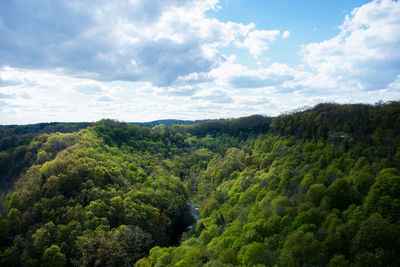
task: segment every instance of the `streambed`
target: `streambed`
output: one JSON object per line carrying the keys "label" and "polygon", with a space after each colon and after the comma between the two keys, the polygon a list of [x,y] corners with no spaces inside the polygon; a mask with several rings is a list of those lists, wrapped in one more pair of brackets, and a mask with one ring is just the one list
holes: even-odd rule
{"label": "streambed", "polygon": [[192,215],[195,221],[190,225],[187,227],[187,231],[191,230],[196,224],[199,219],[200,219],[200,215],[199,214],[198,209],[194,203],[190,201],[187,200],[186,203],[188,205],[190,214]]}

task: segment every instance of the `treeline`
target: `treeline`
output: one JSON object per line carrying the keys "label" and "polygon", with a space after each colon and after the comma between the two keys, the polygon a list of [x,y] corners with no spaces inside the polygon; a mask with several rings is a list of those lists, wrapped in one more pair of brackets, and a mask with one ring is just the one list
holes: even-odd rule
{"label": "treeline", "polygon": [[52,123],[42,123],[26,125],[0,125],[0,151],[6,150],[11,148],[20,146],[29,143],[33,137],[42,134],[46,134],[58,132],[64,133],[68,133],[73,132],[89,127],[92,123],[83,122],[79,123],[64,123],[54,122]]}
{"label": "treeline", "polygon": [[262,133],[267,133],[269,129],[269,126],[273,118],[259,115],[251,115],[253,116],[244,117],[236,119],[231,119],[209,120],[193,124],[184,125],[183,128],[185,131],[193,135],[201,137],[208,135],[216,136],[217,135],[226,134],[244,139],[246,139],[251,135],[256,135]]}
{"label": "treeline", "polygon": [[166,119],[164,120],[158,120],[147,122],[132,122],[129,124],[139,125],[141,126],[154,127],[154,126],[163,124],[164,125],[183,124],[191,124],[201,122],[200,120],[193,121],[189,120],[182,120],[170,119]]}
{"label": "treeline", "polygon": [[334,104],[320,104],[311,109],[291,114],[281,115],[273,119],[271,126],[271,132],[275,134],[287,136],[294,136],[298,138],[310,139],[315,141],[332,137],[339,137],[342,135],[346,137],[351,137],[357,141],[366,142],[370,143],[374,142],[378,144],[383,142],[385,144],[392,142],[399,143],[400,129],[400,102],[395,101],[384,103],[378,103],[374,105],[360,104],[348,104],[344,105]]}

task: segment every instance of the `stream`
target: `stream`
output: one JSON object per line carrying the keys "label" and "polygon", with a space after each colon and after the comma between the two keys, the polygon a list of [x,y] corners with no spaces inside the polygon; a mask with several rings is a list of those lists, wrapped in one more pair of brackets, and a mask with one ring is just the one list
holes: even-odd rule
{"label": "stream", "polygon": [[193,216],[194,220],[195,220],[193,224],[188,226],[187,229],[187,231],[191,230],[196,224],[199,219],[200,219],[200,215],[199,214],[198,209],[194,203],[190,201],[187,200],[186,203],[188,205],[190,214]]}

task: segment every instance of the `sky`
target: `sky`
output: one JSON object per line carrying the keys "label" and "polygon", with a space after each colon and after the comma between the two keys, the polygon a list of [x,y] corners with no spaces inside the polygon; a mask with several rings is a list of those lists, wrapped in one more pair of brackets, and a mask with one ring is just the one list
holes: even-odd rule
{"label": "sky", "polygon": [[391,0],[360,1],[356,0],[262,0],[121,0],[117,1],[99,0],[89,1],[11,0],[0,2],[0,124],[25,124],[43,122],[61,122],[96,121],[107,118],[130,122],[140,122],[161,119],[182,119],[189,120],[238,117],[256,114],[274,116],[301,108],[327,102],[344,103],[371,103],[400,100],[400,2]]}

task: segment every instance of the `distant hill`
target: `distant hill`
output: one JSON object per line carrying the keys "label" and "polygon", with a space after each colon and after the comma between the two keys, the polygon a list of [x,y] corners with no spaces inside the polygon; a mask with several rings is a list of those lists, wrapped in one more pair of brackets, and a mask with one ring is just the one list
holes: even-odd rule
{"label": "distant hill", "polygon": [[72,132],[92,125],[94,123],[86,122],[78,122],[74,123],[66,122],[52,122],[48,123],[42,123],[22,125],[0,125],[0,138],[9,135],[9,136],[13,135],[34,134],[39,134],[57,132]]}
{"label": "distant hill", "polygon": [[165,125],[182,124],[188,124],[201,122],[206,120],[185,120],[169,119],[165,119],[163,120],[158,120],[147,122],[130,122],[130,124],[138,125],[143,126],[150,126],[150,127],[163,124]]}

